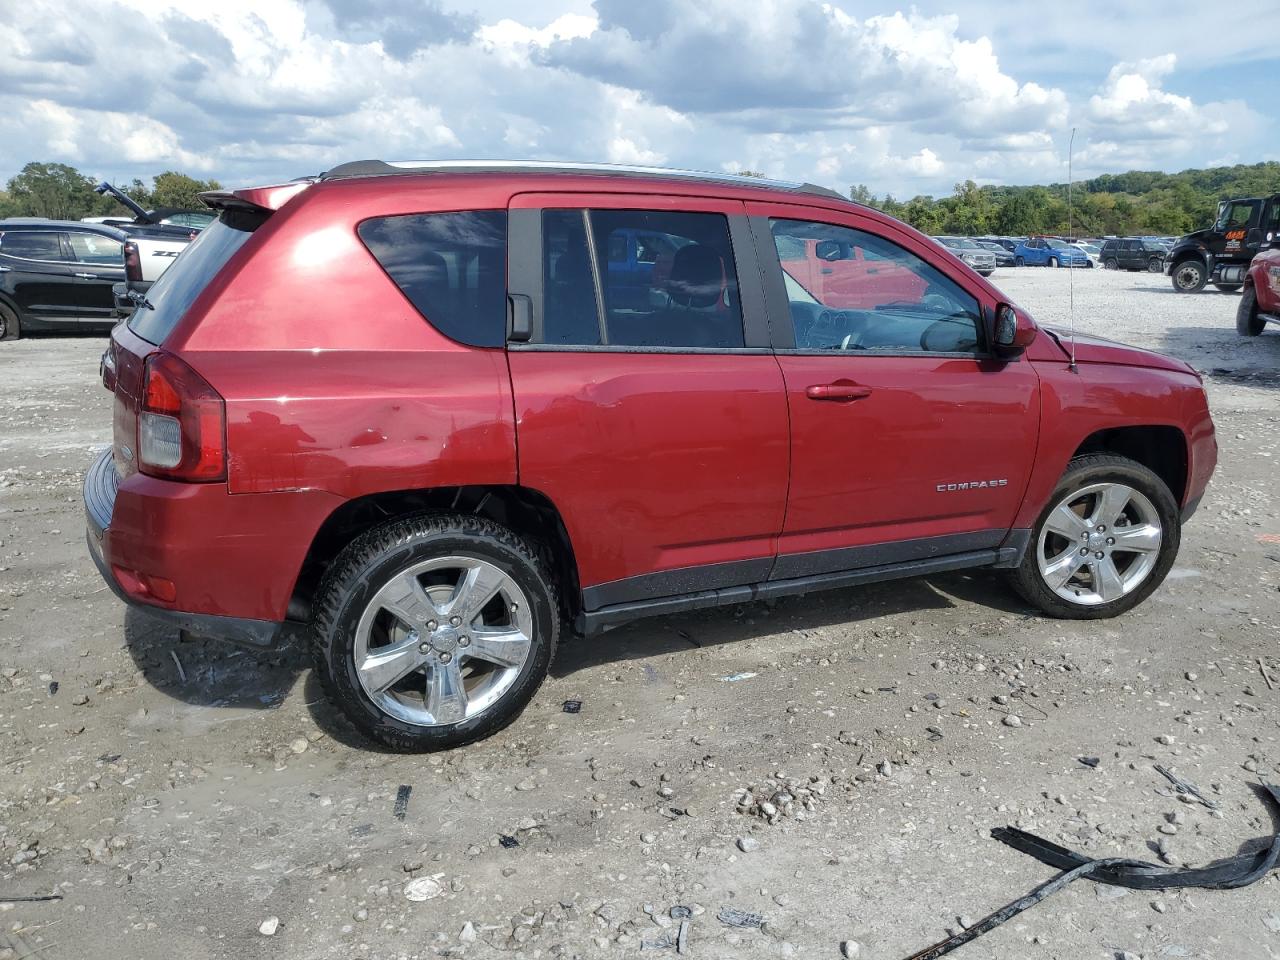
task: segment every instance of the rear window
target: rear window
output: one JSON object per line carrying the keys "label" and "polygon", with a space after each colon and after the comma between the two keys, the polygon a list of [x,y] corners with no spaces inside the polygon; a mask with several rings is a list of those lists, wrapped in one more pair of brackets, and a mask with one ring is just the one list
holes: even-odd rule
{"label": "rear window", "polygon": [[361,240],[414,307],[440,332],[454,340],[471,346],[500,347],[506,342],[506,249],[507,215],[505,210],[393,216],[366,220],[357,228]]}
{"label": "rear window", "polygon": [[61,248],[58,233],[34,232],[27,233],[10,231],[0,234],[0,253],[13,257],[49,261],[62,261],[66,259]]}
{"label": "rear window", "polygon": [[146,296],[153,309],[138,304],[128,323],[129,329],[138,336],[154,344],[161,345],[197,297],[264,220],[262,215],[228,211],[202,232],[173,262],[147,292]]}

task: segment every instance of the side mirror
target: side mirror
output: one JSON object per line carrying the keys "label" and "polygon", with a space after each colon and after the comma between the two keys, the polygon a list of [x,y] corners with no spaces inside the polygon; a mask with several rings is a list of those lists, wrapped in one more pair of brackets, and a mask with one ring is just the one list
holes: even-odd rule
{"label": "side mirror", "polygon": [[849,244],[833,240],[823,240],[816,244],[815,253],[818,259],[826,261],[833,261],[851,259],[851,249]]}
{"label": "side mirror", "polygon": [[1264,231],[1259,227],[1249,228],[1246,234],[1245,242],[1245,246],[1250,247],[1260,247],[1264,242]]}
{"label": "side mirror", "polygon": [[1020,355],[1035,340],[1037,328],[1031,318],[1008,304],[1002,304],[997,307],[994,329],[993,343],[995,352],[1003,358],[1012,358]]}

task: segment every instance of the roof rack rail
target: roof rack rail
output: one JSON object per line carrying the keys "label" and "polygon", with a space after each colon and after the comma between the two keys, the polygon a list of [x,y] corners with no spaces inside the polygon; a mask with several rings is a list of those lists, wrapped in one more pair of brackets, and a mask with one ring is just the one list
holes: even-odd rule
{"label": "roof rack rail", "polygon": [[444,173],[526,173],[604,175],[652,179],[677,179],[805,193],[838,199],[851,203],[857,203],[831,189],[809,183],[775,180],[749,176],[641,165],[527,160],[446,160],[400,161],[363,160],[344,163],[320,174],[317,179],[323,181],[363,177]]}

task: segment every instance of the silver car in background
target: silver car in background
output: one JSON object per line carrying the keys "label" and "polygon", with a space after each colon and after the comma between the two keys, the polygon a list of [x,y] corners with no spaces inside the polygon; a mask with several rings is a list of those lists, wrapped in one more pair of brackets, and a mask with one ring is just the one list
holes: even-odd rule
{"label": "silver car in background", "polygon": [[933,239],[984,277],[989,276],[995,271],[997,264],[995,255],[992,251],[985,249],[967,237],[945,236],[937,236]]}

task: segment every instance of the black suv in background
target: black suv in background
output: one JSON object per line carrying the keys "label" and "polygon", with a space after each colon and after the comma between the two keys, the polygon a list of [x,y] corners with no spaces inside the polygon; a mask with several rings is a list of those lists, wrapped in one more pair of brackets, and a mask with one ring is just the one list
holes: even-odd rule
{"label": "black suv in background", "polygon": [[112,285],[125,281],[124,245],[127,235],[114,227],[70,221],[16,218],[0,220],[0,339],[13,339],[25,332],[62,329],[109,329],[118,319]]}
{"label": "black suv in background", "polygon": [[1099,256],[1099,260],[1105,269],[1145,270],[1154,273],[1162,272],[1167,248],[1157,241],[1136,238],[1112,239],[1103,242]]}

